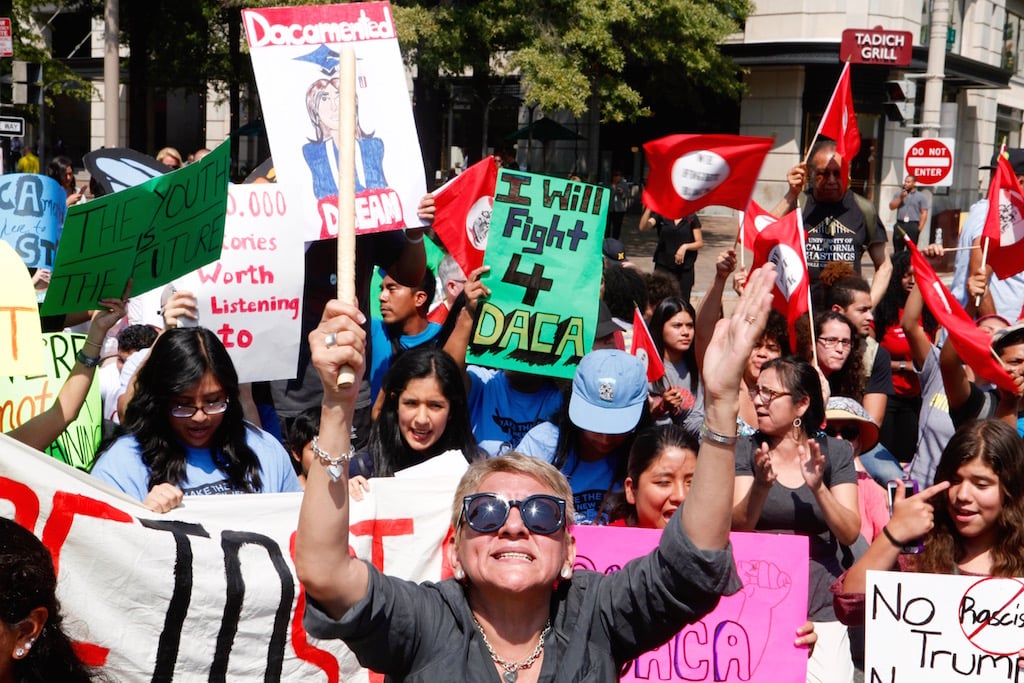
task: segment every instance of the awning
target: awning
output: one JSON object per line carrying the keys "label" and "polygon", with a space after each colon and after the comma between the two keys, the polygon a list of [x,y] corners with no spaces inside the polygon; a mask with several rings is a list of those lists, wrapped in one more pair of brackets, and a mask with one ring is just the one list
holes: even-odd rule
{"label": "awning", "polygon": [[[742,66],[794,65],[818,64],[839,66],[839,42],[764,42],[760,43],[726,43],[721,46],[722,52]],[[946,53],[944,86],[957,89],[1008,89],[1012,71],[948,52]],[[928,46],[914,46],[911,64],[906,67],[890,67],[878,65],[855,65],[859,68],[896,70],[911,73],[925,73],[927,69]]]}

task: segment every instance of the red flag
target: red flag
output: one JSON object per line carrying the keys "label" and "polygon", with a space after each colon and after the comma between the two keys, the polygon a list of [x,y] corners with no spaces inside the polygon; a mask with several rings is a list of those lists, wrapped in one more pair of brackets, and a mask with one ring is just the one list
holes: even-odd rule
{"label": "red flag", "polygon": [[987,261],[999,279],[1006,279],[1024,271],[1024,193],[1005,154],[999,154],[998,163],[989,188],[989,209],[982,235],[990,240]]}
{"label": "red flag", "polygon": [[789,323],[790,339],[796,340],[795,321],[808,310],[809,279],[804,252],[801,211],[791,211],[782,218],[762,230],[755,238],[751,271],[770,261],[776,265],[776,281],[773,293],[773,308],[785,317]]}
{"label": "red flag", "polygon": [[753,252],[756,238],[759,233],[772,224],[779,220],[777,217],[766,211],[759,205],[755,201],[751,199],[743,213],[743,231],[742,242],[744,247]]}
{"label": "red flag", "polygon": [[491,155],[470,167],[434,192],[435,211],[434,230],[452,256],[466,274],[482,265],[487,238],[498,172],[495,160]]}
{"label": "red flag", "polygon": [[818,135],[824,135],[836,141],[836,151],[847,164],[855,158],[861,146],[861,139],[855,115],[850,77],[850,63],[846,62],[828,105],[825,110],[818,131]]}
{"label": "red flag", "polygon": [[991,353],[991,336],[976,326],[911,240],[907,239],[916,281],[925,303],[936,319],[946,330],[962,361],[974,370],[976,374],[1008,391],[1017,392],[1013,380],[997,359]]}
{"label": "red flag", "polygon": [[726,206],[739,210],[745,209],[764,160],[775,139],[718,134],[710,135],[679,135],[669,136],[648,142],[644,146],[650,167],[648,183],[643,193],[643,203],[655,212],[669,219],[679,219],[691,214],[708,205]]}
{"label": "red flag", "polygon": [[632,342],[630,353],[643,361],[646,369],[648,382],[654,382],[662,378],[665,373],[664,363],[660,355],[643,318],[638,308],[635,308],[634,312]]}

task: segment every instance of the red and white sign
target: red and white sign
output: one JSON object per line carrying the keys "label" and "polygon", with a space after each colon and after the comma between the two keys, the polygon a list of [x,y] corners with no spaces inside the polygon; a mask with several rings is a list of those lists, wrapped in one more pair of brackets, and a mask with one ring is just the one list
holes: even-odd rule
{"label": "red and white sign", "polygon": [[909,31],[888,31],[879,26],[872,29],[847,29],[843,31],[840,49],[840,61],[858,64],[877,64],[891,66],[907,66],[912,62],[913,34]]}
{"label": "red and white sign", "polygon": [[952,185],[952,173],[954,158],[955,140],[951,138],[908,138],[904,145],[904,165],[906,174],[915,176],[918,185],[932,187],[947,187]]}
{"label": "red and white sign", "polygon": [[13,44],[13,38],[12,27],[10,18],[0,18],[0,57],[14,57]]}

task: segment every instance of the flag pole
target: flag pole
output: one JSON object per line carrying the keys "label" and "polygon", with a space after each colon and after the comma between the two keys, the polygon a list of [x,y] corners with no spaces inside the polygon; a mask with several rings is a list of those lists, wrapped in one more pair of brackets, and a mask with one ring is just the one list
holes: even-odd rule
{"label": "flag pole", "polygon": [[741,211],[739,214],[739,221],[738,246],[740,258],[740,268],[745,269],[745,223],[745,212]]}
{"label": "flag pole", "polygon": [[[339,112],[338,207],[339,213],[337,269],[337,299],[348,304],[356,304],[355,283],[355,142],[355,100],[356,62],[354,50],[350,47],[343,47],[340,54],[339,73]],[[340,369],[337,382],[339,388],[349,388],[355,381],[354,369],[346,364]]]}
{"label": "flag pole", "polygon": [[[813,365],[820,370],[816,349],[815,329],[813,319],[813,308],[811,286],[808,270],[807,285],[808,293],[807,298],[808,316]],[[798,231],[803,259],[806,270],[807,264],[805,238],[804,228],[802,220],[802,212],[797,211],[797,219]],[[794,329],[794,339],[792,340],[793,352],[796,348],[795,329]]]}

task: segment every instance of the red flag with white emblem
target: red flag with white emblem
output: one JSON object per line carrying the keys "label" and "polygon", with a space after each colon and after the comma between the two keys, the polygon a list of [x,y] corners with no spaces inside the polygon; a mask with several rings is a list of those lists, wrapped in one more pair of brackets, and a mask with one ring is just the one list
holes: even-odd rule
{"label": "red flag with white emblem", "polygon": [[774,143],[774,139],[720,134],[706,135],[678,134],[645,143],[644,147],[650,167],[648,182],[643,194],[643,203],[653,211],[669,219],[679,219],[696,212],[705,206],[716,205],[742,210],[747,206],[764,159]]}
{"label": "red flag with white emblem", "polygon": [[491,155],[470,167],[434,192],[435,214],[433,229],[454,259],[467,275],[483,263],[498,172],[496,161]]}
{"label": "red flag with white emblem", "polygon": [[999,154],[996,170],[989,187],[989,209],[982,235],[990,240],[987,255],[987,262],[992,268],[998,278],[1005,279],[1024,271],[1024,194],[1016,175],[1005,154]]}
{"label": "red flag with white emblem", "polygon": [[796,340],[795,321],[809,309],[809,280],[803,243],[802,211],[792,211],[757,234],[754,244],[752,270],[770,262],[776,264],[776,281],[773,293],[773,308],[785,317],[789,324],[790,340]]}
{"label": "red flag with white emblem", "polygon": [[758,234],[771,225],[779,220],[777,217],[766,211],[759,205],[755,201],[751,199],[743,213],[742,245],[749,250],[753,251],[756,238]]}

